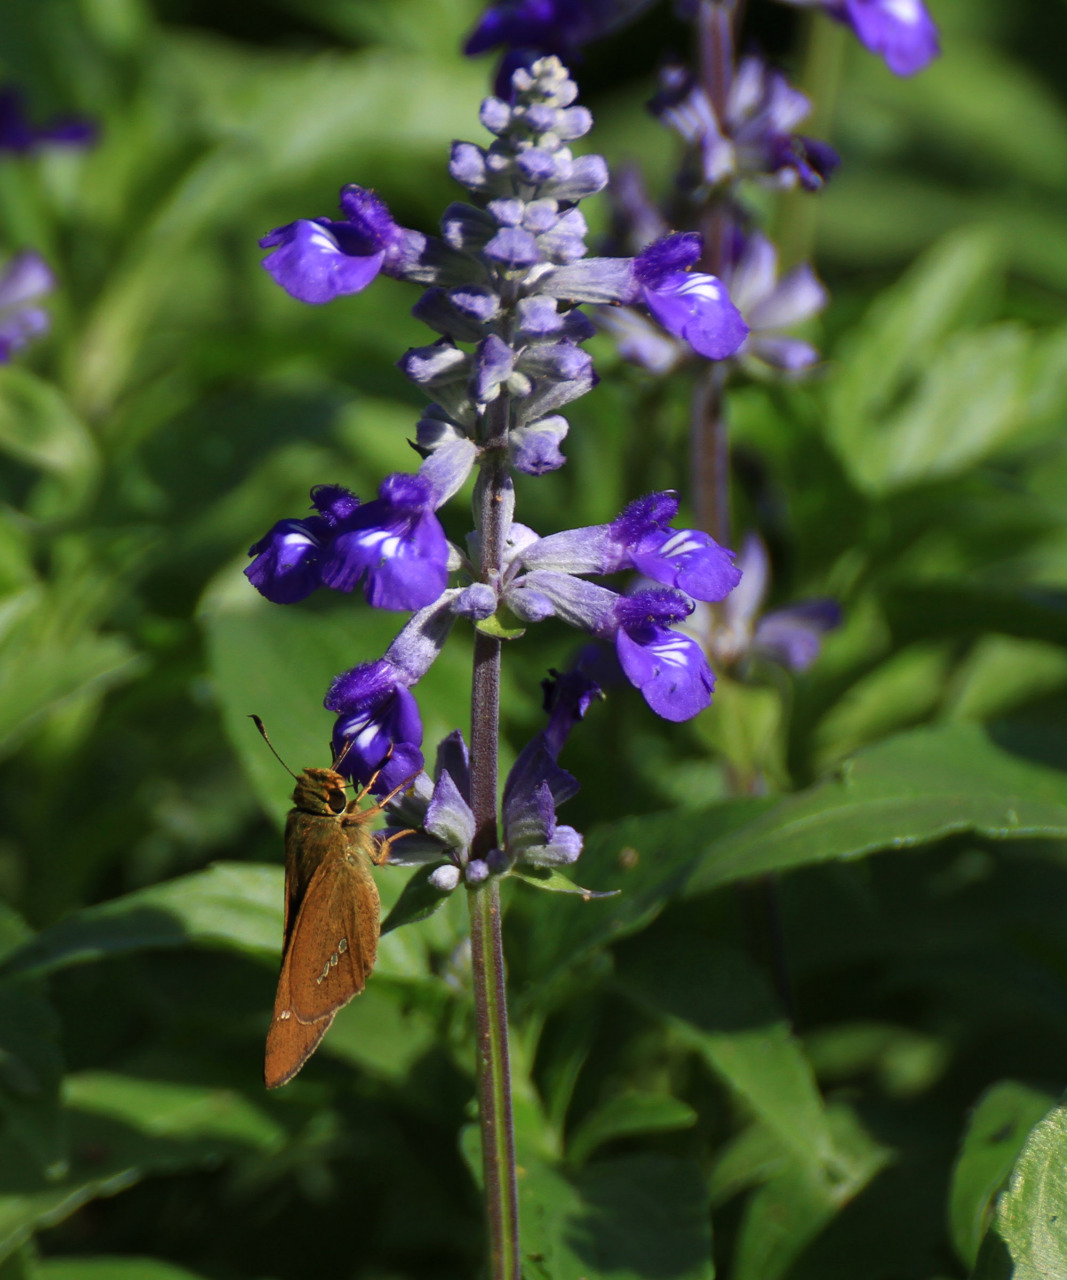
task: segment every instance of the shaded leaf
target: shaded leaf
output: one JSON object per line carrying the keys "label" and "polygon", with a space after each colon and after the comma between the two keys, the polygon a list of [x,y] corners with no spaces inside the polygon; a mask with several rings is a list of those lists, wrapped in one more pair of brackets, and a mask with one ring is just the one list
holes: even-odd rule
{"label": "shaded leaf", "polygon": [[97,1256],[89,1258],[62,1257],[42,1260],[34,1269],[35,1280],[201,1280],[196,1274],[171,1263],[151,1258]]}
{"label": "shaded leaf", "polygon": [[973,1267],[977,1259],[980,1243],[992,1217],[995,1198],[1010,1173],[1021,1148],[1031,1130],[1048,1111],[1054,1100],[1046,1094],[1014,1081],[1002,1081],[986,1091],[978,1101],[971,1116],[953,1173],[949,1201],[949,1225],[957,1253],[966,1266]]}
{"label": "shaded leaf", "polygon": [[603,1143],[619,1138],[643,1133],[666,1132],[692,1127],[698,1114],[687,1104],[667,1093],[646,1093],[630,1091],[616,1096],[587,1116],[576,1129],[567,1144],[568,1159],[580,1165]]}
{"label": "shaded leaf", "polygon": [[792,1034],[761,975],[738,954],[714,949],[696,937],[661,932],[643,937],[641,948],[625,947],[617,958],[617,975],[625,990],[651,1011],[666,1019],[677,1041],[694,1049],[779,1139],[805,1161],[834,1166],[836,1154],[824,1106],[810,1065],[798,1040]]}
{"label": "shaded leaf", "polygon": [[1050,1111],[1031,1131],[1011,1173],[1009,1185],[998,1201],[994,1221],[983,1240],[974,1274],[976,1280],[999,1280],[1010,1275],[1011,1280],[1054,1280],[1067,1274],[1067,1107],[1059,1106]]}
{"label": "shaded leaf", "polygon": [[525,1169],[520,1181],[520,1219],[523,1224],[524,1273],[532,1280],[552,1280],[582,1276],[619,1280],[712,1280],[711,1238],[706,1185],[697,1164],[660,1155],[647,1154],[591,1163],[569,1178],[540,1160]]}
{"label": "shaded leaf", "polygon": [[838,1105],[830,1110],[830,1124],[838,1160],[832,1171],[794,1152],[781,1168],[752,1197],[746,1207],[736,1248],[734,1280],[779,1280],[805,1248],[846,1204],[850,1202],[890,1160],[892,1153],[872,1140],[849,1108]]}
{"label": "shaded leaf", "polygon": [[6,976],[48,973],[67,966],[131,951],[178,947],[191,944],[221,946],[252,953],[278,955],[281,944],[283,877],[282,867],[234,863],[214,865],[206,870],[159,884],[75,913],[49,927],[8,956],[0,975]]}

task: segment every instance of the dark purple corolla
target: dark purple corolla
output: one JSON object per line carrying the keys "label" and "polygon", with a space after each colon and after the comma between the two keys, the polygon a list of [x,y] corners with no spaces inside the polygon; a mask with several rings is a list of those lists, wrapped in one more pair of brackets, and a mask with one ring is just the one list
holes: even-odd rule
{"label": "dark purple corolla", "polygon": [[8,86],[0,90],[0,151],[27,154],[45,146],[62,146],[85,147],[91,145],[97,138],[97,127],[93,122],[81,117],[62,117],[54,119],[44,126],[32,125],[26,110],[23,96],[18,89]]}
{"label": "dark purple corolla", "polygon": [[376,794],[386,793],[418,773],[422,767],[422,725],[416,701],[406,685],[403,674],[387,657],[364,664],[335,677],[325,698],[324,706],[337,714],[333,737],[333,748],[339,772],[364,784],[380,769],[374,788]]}
{"label": "dark purple corolla", "polygon": [[434,509],[436,495],[430,483],[422,476],[397,473],[386,478],[380,486],[378,499],[358,507],[338,530],[321,562],[323,584],[342,591],[351,591],[365,577],[365,595],[373,607],[401,610],[418,609],[439,598],[447,583],[448,543]]}
{"label": "dark purple corolla", "polygon": [[628,21],[649,5],[653,0],[496,0],[486,10],[464,45],[464,52],[471,57],[500,46],[508,51],[497,80],[497,90],[505,95],[510,87],[510,75],[518,66],[529,66],[538,56],[555,53],[565,61],[573,61],[582,47]]}
{"label": "dark purple corolla", "polygon": [[262,595],[276,603],[295,603],[322,585],[350,593],[363,579],[366,598],[375,607],[410,611],[426,606],[441,595],[447,583],[448,543],[434,511],[441,495],[426,476],[396,473],[383,480],[376,500],[363,504],[350,492],[338,486],[317,486],[311,493],[318,515],[299,520],[283,520],[249,550],[255,558],[244,573]]}
{"label": "dark purple corolla", "polygon": [[619,598],[615,610],[617,629],[615,640],[616,653],[626,677],[641,693],[652,710],[665,719],[678,722],[692,718],[710,705],[715,680],[703,650],[695,640],[672,628],[693,612],[693,602],[679,593],[666,589],[655,589]]}
{"label": "dark purple corolla", "polygon": [[323,584],[321,569],[322,556],[337,531],[359,506],[359,498],[340,486],[317,486],[311,490],[312,502],[319,514],[302,519],[286,519],[275,524],[268,534],[250,547],[249,554],[256,558],[243,571],[259,592],[274,603],[295,603],[305,598]]}
{"label": "dark purple corolla", "polygon": [[55,288],[55,279],[49,267],[39,255],[30,250],[14,257],[0,273],[0,363],[7,362],[14,352],[48,331],[50,323],[48,313],[36,303]]}
{"label": "dark purple corolla", "polygon": [[900,76],[912,75],[926,67],[940,52],[938,29],[922,0],[785,0],[785,2],[807,7],[816,5],[824,9],[830,16],[852,28],[857,37],[868,49],[882,57],[891,71]]}
{"label": "dark purple corolla", "polygon": [[670,333],[685,340],[697,353],[709,359],[721,360],[732,356],[746,339],[748,328],[721,281],[713,276],[688,270],[701,257],[702,239],[698,233],[683,233],[666,237],[651,244],[634,260],[633,268],[645,305],[653,317]]}
{"label": "dark purple corolla", "polygon": [[557,759],[573,726],[583,718],[592,702],[600,695],[600,688],[593,680],[576,670],[560,675],[554,670],[543,684],[548,724],[521,751],[505,781],[502,810],[505,852],[509,863],[523,862],[536,866],[567,865],[576,861],[582,850],[582,838],[575,828],[557,823],[556,808],[579,791],[576,778],[558,765]]}
{"label": "dark purple corolla", "polygon": [[400,254],[404,241],[404,231],[393,220],[386,205],[372,192],[356,185],[348,185],[340,192],[340,206],[345,216],[343,222],[324,218],[296,221],[273,231],[260,240],[260,247],[274,249],[263,261],[263,266],[290,295],[305,303],[322,304],[342,295],[360,292],[372,282],[390,260]]}

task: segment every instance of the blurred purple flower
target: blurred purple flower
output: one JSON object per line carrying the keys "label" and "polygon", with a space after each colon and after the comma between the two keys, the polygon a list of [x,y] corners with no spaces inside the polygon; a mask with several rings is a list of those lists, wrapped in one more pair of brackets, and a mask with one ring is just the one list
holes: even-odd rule
{"label": "blurred purple flower", "polygon": [[770,584],[770,565],[765,546],[757,535],[751,533],[746,536],[739,561],[743,576],[740,586],[728,597],[718,619],[713,619],[710,611],[698,610],[691,619],[686,629],[698,636],[717,662],[730,665],[751,653],[760,654],[796,671],[807,670],[819,656],[824,635],[840,625],[843,613],[836,601],[825,597],[802,600],[766,614],[760,612]]}
{"label": "blurred purple flower", "polygon": [[779,281],[777,271],[778,251],[772,242],[759,232],[748,237],[734,266],[724,273],[732,298],[748,324],[750,332],[737,354],[739,360],[756,360],[785,373],[801,373],[819,361],[819,352],[810,344],[789,336],[784,331],[815,316],[827,303],[829,295],[808,264],[800,264]]}
{"label": "blurred purple flower", "polygon": [[9,361],[13,353],[48,331],[50,324],[48,313],[35,303],[55,288],[56,282],[53,274],[41,256],[32,251],[25,251],[10,260],[0,273],[0,364]]}
{"label": "blurred purple flower", "polygon": [[835,151],[828,145],[795,133],[796,128],[811,112],[810,100],[756,56],[743,57],[729,86],[723,119],[719,118],[708,95],[694,75],[682,66],[668,66],[661,74],[661,89],[650,105],[653,113],[673,128],[700,156],[703,181],[713,186],[738,177],[764,175],[787,187],[798,182],[808,190],[820,189],[839,162]]}
{"label": "blurred purple flower", "polygon": [[33,126],[26,112],[24,96],[16,87],[8,86],[0,90],[0,152],[26,154],[50,145],[57,146],[88,147],[94,143],[98,135],[97,126],[89,119],[78,117],[57,117],[44,126]]}
{"label": "blurred purple flower", "polygon": [[868,49],[882,57],[889,69],[899,76],[909,76],[925,68],[940,52],[938,29],[922,0],[784,0],[784,2],[807,7],[818,5],[830,16],[851,28],[858,38]]}

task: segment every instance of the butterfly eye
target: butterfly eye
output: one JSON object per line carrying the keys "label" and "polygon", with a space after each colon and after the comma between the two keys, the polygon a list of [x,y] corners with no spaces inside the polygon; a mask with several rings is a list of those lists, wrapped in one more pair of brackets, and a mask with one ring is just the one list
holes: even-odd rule
{"label": "butterfly eye", "polygon": [[328,793],[327,802],[331,811],[336,814],[341,812],[346,808],[347,802],[347,798],[344,792],[340,790],[332,790]]}

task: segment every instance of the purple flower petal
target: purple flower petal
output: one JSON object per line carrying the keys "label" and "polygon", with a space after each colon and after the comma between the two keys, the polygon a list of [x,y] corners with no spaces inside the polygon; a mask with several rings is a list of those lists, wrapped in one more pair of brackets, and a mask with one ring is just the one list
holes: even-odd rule
{"label": "purple flower petal", "polygon": [[842,614],[840,607],[835,600],[825,598],[803,601],[766,615],[758,622],[753,639],[753,647],[794,670],[803,671],[812,665],[820,653],[824,634],[840,625]]}
{"label": "purple flower petal", "polygon": [[921,70],[940,53],[938,30],[921,0],[842,0],[838,0],[831,12],[850,25],[861,42],[869,49],[882,57],[891,71],[900,76],[909,76]]}
{"label": "purple flower petal", "polygon": [[696,641],[664,625],[683,619],[692,609],[692,604],[674,592],[654,590],[619,599],[617,610],[618,629],[615,640],[616,652],[627,679],[641,692],[651,709],[665,719],[676,722],[690,719],[710,705],[714,678],[703,651]]}
{"label": "purple flower petal", "polygon": [[335,679],[325,699],[326,708],[338,713],[333,736],[333,748],[337,757],[343,757],[337,767],[340,772],[365,784],[378,769],[383,768],[373,790],[379,795],[391,790],[422,769],[423,759],[421,751],[422,727],[416,702],[409,690],[398,681],[396,669],[383,659],[350,670]]}
{"label": "purple flower petal", "polygon": [[738,350],[748,333],[748,327],[720,281],[711,275],[679,272],[662,280],[655,289],[645,285],[644,300],[649,311],[669,333],[684,339],[699,354],[714,360],[726,359]]}
{"label": "purple flower petal", "polygon": [[244,570],[251,584],[271,602],[283,604],[295,603],[305,598],[322,585],[320,558],[324,542],[329,537],[329,528],[324,520],[313,517],[307,520],[284,520],[276,524],[265,537],[251,546],[249,554],[256,557]]}
{"label": "purple flower petal", "polygon": [[631,553],[632,565],[650,579],[681,590],[696,599],[708,602],[722,601],[737,586],[741,578],[741,572],[733,562],[733,553],[720,545],[707,534],[696,530],[683,529],[660,531],[646,536]]}
{"label": "purple flower petal", "polygon": [[337,535],[322,562],[322,579],[329,587],[350,592],[366,574],[365,594],[373,607],[403,610],[421,609],[439,597],[447,584],[448,543],[432,507],[433,493],[430,484],[420,477],[397,473],[383,481],[378,500],[362,505],[350,520],[345,531]]}
{"label": "purple flower petal", "polygon": [[260,241],[262,247],[278,246],[263,261],[263,266],[290,295],[305,303],[320,305],[342,295],[359,293],[380,273],[385,256],[384,249],[362,254],[354,247],[355,238],[346,224],[325,219],[299,220],[272,232]]}

